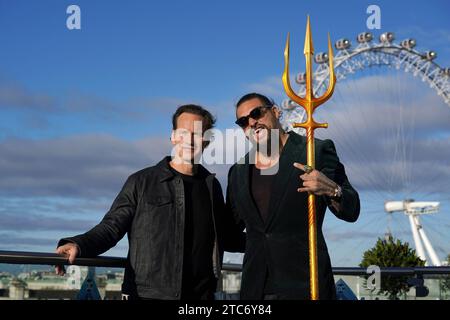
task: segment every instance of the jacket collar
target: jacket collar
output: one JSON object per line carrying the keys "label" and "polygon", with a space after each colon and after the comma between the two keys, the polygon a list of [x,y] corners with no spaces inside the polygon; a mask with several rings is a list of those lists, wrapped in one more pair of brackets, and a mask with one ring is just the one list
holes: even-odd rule
{"label": "jacket collar", "polygon": [[[169,162],[172,160],[171,156],[166,156],[155,166],[158,167],[160,175],[160,182],[163,182],[171,179],[175,176],[171,169],[170,171],[170,166]],[[216,176],[215,175],[215,174],[208,171],[205,167],[200,164],[196,164],[198,172],[199,173],[206,177],[206,179],[211,179]]]}

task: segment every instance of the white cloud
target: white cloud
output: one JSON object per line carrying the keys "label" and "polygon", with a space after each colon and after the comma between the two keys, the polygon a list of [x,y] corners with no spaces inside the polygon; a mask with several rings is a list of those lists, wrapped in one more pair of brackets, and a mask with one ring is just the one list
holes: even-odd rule
{"label": "white cloud", "polygon": [[44,111],[48,112],[50,111],[54,112],[57,111],[56,102],[54,98],[46,94],[36,93],[30,92],[28,89],[21,85],[16,83],[0,81],[0,109],[6,109],[15,108],[24,109],[28,111]]}
{"label": "white cloud", "polygon": [[[62,123],[72,126],[76,119],[85,125],[105,123],[109,125],[116,123],[122,124],[125,119],[142,123],[164,116],[170,122],[170,116],[180,105],[193,102],[182,99],[171,97],[132,97],[124,101],[118,101],[113,99],[75,90],[68,90],[57,96],[45,93],[32,91],[24,84],[1,78],[0,83],[0,112],[7,115],[11,112],[15,113],[15,120],[19,126],[29,129],[36,129],[40,130],[49,128],[56,115],[58,118],[56,126]],[[0,122],[1,127],[7,128],[7,125]]]}
{"label": "white cloud", "polygon": [[170,143],[168,139],[156,137],[130,142],[106,135],[85,135],[46,140],[39,140],[7,139],[0,142],[0,191],[1,195],[29,197],[37,196],[92,197],[111,196],[118,191],[128,175],[144,167],[152,165],[170,151]]}

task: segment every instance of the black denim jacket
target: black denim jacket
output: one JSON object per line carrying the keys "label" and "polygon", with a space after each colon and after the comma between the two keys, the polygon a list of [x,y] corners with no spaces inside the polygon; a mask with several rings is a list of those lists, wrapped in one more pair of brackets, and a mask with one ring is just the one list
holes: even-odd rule
{"label": "black denim jacket", "polygon": [[[157,299],[179,299],[181,292],[184,237],[184,212],[185,208],[184,187],[181,178],[173,174],[169,168],[170,157],[166,157],[155,166],[144,169],[131,175],[114,201],[111,208],[100,223],[84,234],[59,240],[58,246],[68,242],[74,242],[80,247],[80,257],[89,257],[96,256],[105,252],[111,248],[127,234],[129,243],[129,248],[122,292],[134,296]],[[215,234],[214,247],[211,257],[216,279],[220,274],[224,249],[231,252],[243,252],[245,248],[245,233],[241,233],[242,225],[238,225],[237,220],[225,207],[221,186],[217,179],[200,164],[198,170],[204,170],[207,185],[212,205],[212,214]]]}

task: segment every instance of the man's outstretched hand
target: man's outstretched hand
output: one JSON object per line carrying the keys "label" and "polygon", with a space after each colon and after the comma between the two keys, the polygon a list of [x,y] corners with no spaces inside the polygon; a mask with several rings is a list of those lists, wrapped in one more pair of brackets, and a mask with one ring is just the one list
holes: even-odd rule
{"label": "man's outstretched hand", "polygon": [[[338,187],[338,185],[319,171],[314,169],[307,174],[305,164],[295,163],[293,165],[297,168],[306,172],[299,176],[303,184],[303,187],[297,189],[297,192],[306,192],[314,194],[319,196],[324,195],[330,197],[334,196]],[[338,212],[342,210],[342,206],[338,200],[331,198],[331,206]]]}
{"label": "man's outstretched hand", "polygon": [[[74,243],[68,243],[61,246],[60,246],[56,249],[56,253],[68,257],[68,260],[70,264],[72,264],[77,256],[78,256],[79,252],[78,246]],[[55,270],[56,274],[63,276],[65,274],[65,270],[64,265],[57,265],[56,267],[55,265]]]}
{"label": "man's outstretched hand", "polygon": [[[314,169],[309,173],[305,173],[299,176],[303,183],[303,187],[296,190],[299,192],[307,192],[312,193],[316,195],[321,195],[332,196],[337,185],[337,184],[324,175],[323,173],[319,171]],[[295,163],[294,162],[293,166],[305,172],[305,164]]]}

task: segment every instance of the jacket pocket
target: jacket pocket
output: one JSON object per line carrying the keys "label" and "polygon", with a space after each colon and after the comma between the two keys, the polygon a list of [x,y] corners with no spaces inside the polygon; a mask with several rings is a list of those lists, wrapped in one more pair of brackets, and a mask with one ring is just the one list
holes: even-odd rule
{"label": "jacket pocket", "polygon": [[134,236],[141,238],[152,238],[154,234],[163,230],[163,227],[167,227],[175,214],[174,210],[173,201],[170,196],[156,196],[151,198],[145,199],[139,204],[133,223],[133,230]]}
{"label": "jacket pocket", "polygon": [[172,197],[169,195],[165,196],[156,196],[146,199],[144,199],[144,205],[151,206],[155,206],[157,207],[167,205],[172,203],[173,201]]}

